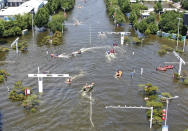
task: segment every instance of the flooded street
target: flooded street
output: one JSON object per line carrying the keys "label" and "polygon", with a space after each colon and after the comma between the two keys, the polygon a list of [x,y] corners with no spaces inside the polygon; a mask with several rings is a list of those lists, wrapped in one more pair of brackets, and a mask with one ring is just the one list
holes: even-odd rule
{"label": "flooded street", "polygon": [[[34,39],[31,32],[27,35],[19,39],[28,41],[28,52],[17,55],[13,49],[3,57],[1,57],[1,61],[15,61],[15,63],[1,65],[1,69],[6,69],[11,75],[6,83],[0,85],[0,125],[4,131],[151,131],[149,128],[149,122],[146,117],[145,110],[135,109],[106,109],[105,106],[115,105],[140,106],[145,106],[145,101],[138,85],[148,83],[158,86],[161,92],[168,92],[175,96],[180,96],[178,99],[170,101],[168,113],[168,119],[167,123],[169,127],[169,131],[182,131],[187,128],[188,118],[188,88],[180,83],[174,82],[172,77],[173,71],[161,72],[157,72],[156,67],[165,62],[178,62],[177,58],[171,53],[162,57],[159,56],[157,52],[160,48],[160,44],[164,44],[177,43],[175,41],[164,39],[154,36],[145,39],[141,45],[136,45],[132,44],[126,45],[120,45],[114,49],[117,53],[115,57],[109,58],[105,56],[105,52],[112,48],[112,44],[116,42],[120,43],[120,35],[108,35],[104,37],[99,37],[98,32],[115,31],[114,26],[107,15],[104,0],[88,0],[85,4],[82,0],[77,0],[75,7],[70,14],[66,23],[73,23],[76,18],[84,24],[77,26],[65,26],[64,36],[62,45],[58,46],[39,46],[39,41],[50,32],[36,33]],[[40,110],[36,113],[28,113],[18,104],[10,101],[8,98],[7,86],[12,89],[14,83],[19,80],[22,80],[24,86],[33,86],[34,92],[38,92],[38,78],[28,78],[28,74],[36,73],[39,65],[41,72],[49,71],[52,74],[60,74],[69,73],[73,78],[73,83],[70,85],[65,84],[65,78],[43,78],[44,92],[40,97]],[[90,110],[89,99],[81,96],[80,89],[87,83],[95,82],[96,85],[92,91],[92,95],[94,100],[93,105],[93,119],[94,127],[91,126],[89,115]],[[118,68],[123,71],[123,76],[120,80],[113,77]],[[69,57],[69,54],[80,49],[83,53],[74,57]],[[51,58],[50,53],[64,54],[64,58]],[[127,23],[123,28],[124,31],[131,31]],[[188,62],[188,52],[181,56]],[[133,79],[129,75],[134,69],[136,73]],[[161,128],[152,127],[152,131],[161,131]],[[142,77],[140,74],[140,67],[144,70]],[[182,70],[188,70],[187,64]],[[90,30],[91,32],[91,44],[90,41]],[[84,6],[81,8],[76,8],[79,6]],[[175,65],[177,69],[179,65]]]}

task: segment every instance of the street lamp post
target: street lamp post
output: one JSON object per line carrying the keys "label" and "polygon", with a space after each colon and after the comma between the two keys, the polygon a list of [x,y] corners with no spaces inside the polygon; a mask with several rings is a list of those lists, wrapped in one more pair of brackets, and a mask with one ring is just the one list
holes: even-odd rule
{"label": "street lamp post", "polygon": [[167,102],[166,109],[166,116],[165,114],[166,118],[165,120],[165,124],[162,128],[162,131],[168,131],[168,126],[166,125],[167,123],[167,119],[168,107],[169,101],[170,99],[174,99],[179,98],[179,96],[175,96],[173,97],[168,98],[166,97],[161,97],[165,99],[166,99],[166,104]]}
{"label": "street lamp post", "polygon": [[177,45],[176,50],[178,48],[178,44],[179,34],[179,26],[180,20],[183,18],[176,18],[179,20],[178,23],[178,34],[177,41]]}
{"label": "street lamp post", "polygon": [[176,96],[168,98],[164,97],[166,100],[167,105],[166,108],[166,113],[165,126],[166,126],[167,121],[167,117],[168,107],[169,101],[170,99],[174,99],[179,98],[179,96]]}

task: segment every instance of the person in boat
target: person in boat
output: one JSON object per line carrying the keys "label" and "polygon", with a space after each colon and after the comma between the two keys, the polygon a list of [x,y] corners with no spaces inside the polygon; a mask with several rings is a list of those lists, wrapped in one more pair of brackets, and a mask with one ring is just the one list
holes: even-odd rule
{"label": "person in boat", "polygon": [[109,56],[110,52],[110,51],[106,51],[106,52]]}
{"label": "person in boat", "polygon": [[56,54],[50,54],[51,57],[58,57],[58,55]]}
{"label": "person in boat", "polygon": [[117,70],[116,74],[114,75],[118,78],[120,78],[122,75],[122,71],[121,70]]}
{"label": "person in boat", "polygon": [[111,48],[110,53],[115,53],[115,51],[116,50],[112,49]]}
{"label": "person in boat", "polygon": [[92,82],[89,86],[86,82],[86,84],[83,88],[82,90],[86,92],[88,92],[94,87],[95,83]]}
{"label": "person in boat", "polygon": [[79,50],[78,49],[77,54],[81,54],[81,50]]}
{"label": "person in boat", "polygon": [[113,46],[118,46],[118,44],[117,43],[113,43]]}
{"label": "person in boat", "polygon": [[70,76],[66,81],[67,84],[71,84],[72,82],[72,78]]}

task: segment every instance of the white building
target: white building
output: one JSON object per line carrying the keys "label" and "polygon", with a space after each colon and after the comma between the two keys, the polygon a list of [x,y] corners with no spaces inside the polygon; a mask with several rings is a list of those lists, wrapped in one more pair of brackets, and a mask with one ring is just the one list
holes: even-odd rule
{"label": "white building", "polygon": [[20,14],[21,15],[25,14],[26,13],[30,13],[33,9],[35,14],[41,7],[43,7],[47,2],[48,1],[40,0],[31,0],[29,1],[28,1],[24,3],[17,7],[9,7],[6,9],[1,9],[0,12],[0,18],[4,18],[4,19],[8,17],[12,17],[12,16]]}

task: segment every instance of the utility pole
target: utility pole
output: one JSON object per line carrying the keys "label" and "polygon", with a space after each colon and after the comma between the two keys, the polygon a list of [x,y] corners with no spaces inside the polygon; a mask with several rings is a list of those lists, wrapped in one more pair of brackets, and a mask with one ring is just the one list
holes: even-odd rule
{"label": "utility pole", "polygon": [[177,43],[176,50],[178,48],[178,44],[179,34],[179,28],[180,20],[183,19],[178,17],[177,19],[179,20],[178,23],[178,34],[177,39]]}

